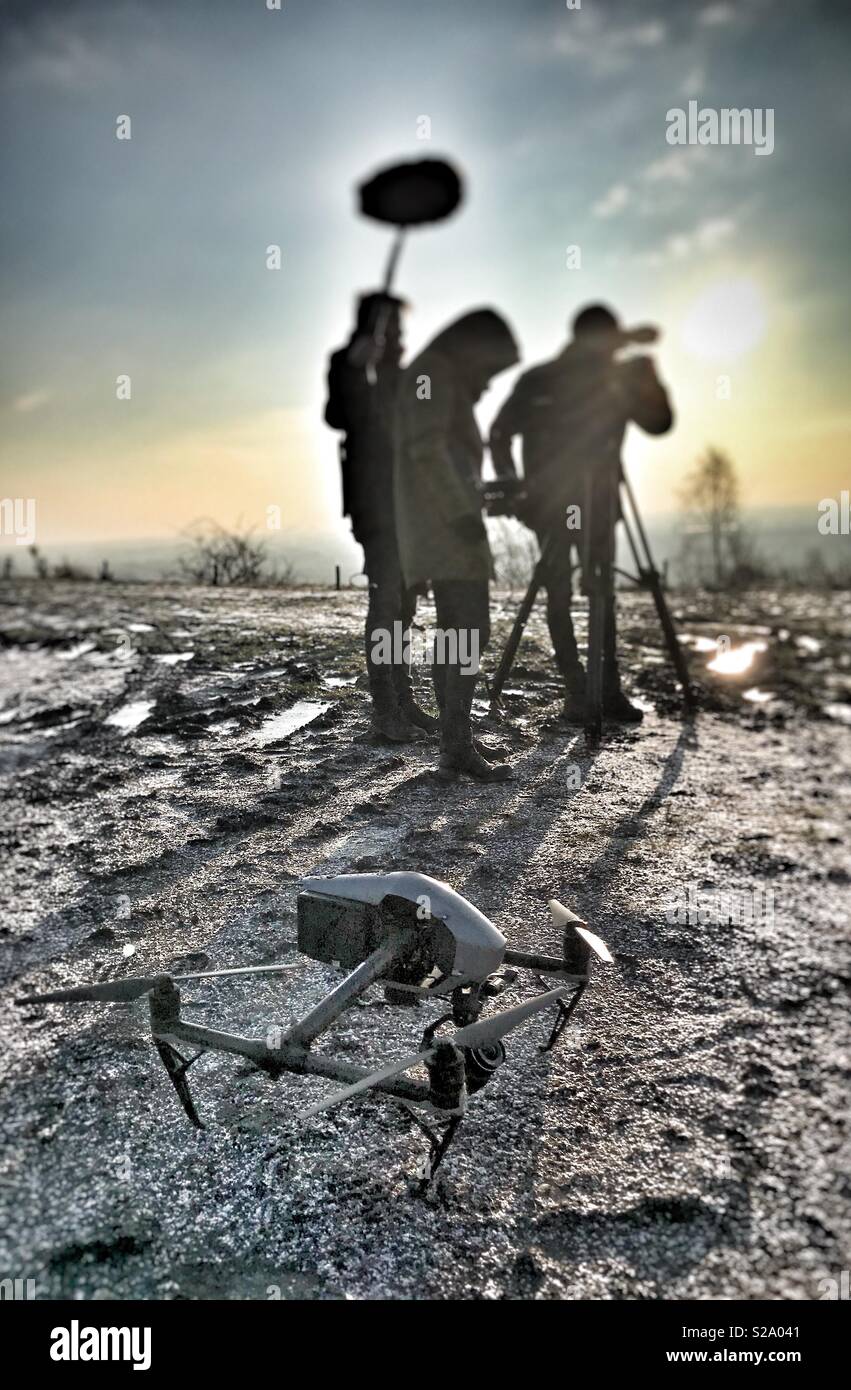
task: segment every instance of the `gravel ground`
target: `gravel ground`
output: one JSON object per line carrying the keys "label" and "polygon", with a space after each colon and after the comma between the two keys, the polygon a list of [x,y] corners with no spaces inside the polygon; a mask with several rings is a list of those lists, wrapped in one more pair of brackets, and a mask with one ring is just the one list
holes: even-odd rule
{"label": "gravel ground", "polygon": [[[626,664],[648,712],[641,729],[611,730],[595,753],[555,719],[559,704],[540,613],[535,613],[508,691],[503,729],[518,777],[507,786],[443,785],[430,777],[434,748],[395,749],[370,743],[359,661],[362,593],[34,583],[0,587],[0,765],[3,920],[1,1274],[35,1280],[39,1298],[816,1298],[849,1262],[848,941],[851,600],[843,594],[765,594],[735,603],[702,597],[680,602],[678,616],[700,674],[701,714],[684,723],[644,595],[623,599]],[[190,1074],[205,1132],[190,1128],[150,1043],[146,1005],[13,1007],[17,993],[162,968],[296,962],[295,899],[302,874],[414,868],[448,881],[492,918],[514,946],[557,950],[545,903],[554,895],[582,914],[611,946],[616,964],[599,969],[559,1050],[538,1053],[549,1020],[537,1019],[508,1039],[508,1063],[475,1099],[430,1193],[418,1196],[414,1179],[425,1141],[404,1108],[370,1096],[299,1125],[294,1115],[332,1083],[295,1075],[274,1082],[224,1057],[206,1056]],[[247,1034],[296,1017],[339,978],[335,969],[308,961],[287,977],[186,986],[185,1015]],[[362,1066],[414,1048],[433,1008],[394,1009],[376,988],[343,1016],[322,1046]],[[774,909],[753,921],[682,923],[672,910],[688,890],[743,895]],[[727,679],[704,671],[708,639],[757,644],[748,670]],[[495,646],[506,633],[513,600],[497,595]],[[527,978],[499,1006],[536,990]]]}

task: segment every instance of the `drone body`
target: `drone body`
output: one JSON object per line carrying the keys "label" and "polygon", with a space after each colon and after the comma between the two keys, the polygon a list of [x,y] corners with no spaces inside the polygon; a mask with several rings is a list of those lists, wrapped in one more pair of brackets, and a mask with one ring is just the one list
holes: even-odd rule
{"label": "drone body", "polygon": [[501,965],[507,941],[485,915],[446,884],[419,873],[395,872],[386,874],[362,874],[307,878],[298,899],[299,950],[315,959],[351,966],[364,957],[358,952],[369,941],[372,949],[384,938],[392,922],[410,922],[417,932],[416,947],[406,961],[398,961],[395,980],[415,984],[414,976],[424,979],[434,970],[459,985],[484,980]]}
{"label": "drone body", "polygon": [[[305,1118],[363,1091],[376,1089],[447,1122],[443,1136],[438,1136],[411,1110],[431,1142],[426,1178],[431,1178],[463,1116],[469,1095],[482,1088],[505,1059],[504,1036],[540,1010],[555,1005],[557,1017],[544,1051],[555,1045],[587,986],[594,957],[611,962],[607,948],[580,920],[553,899],[549,905],[553,920],[565,930],[561,958],[512,950],[493,923],[450,886],[418,873],[396,873],[307,878],[297,900],[299,949],[309,958],[346,967],[351,972],[308,1013],[285,1028],[268,1028],[263,1038],[239,1037],[182,1020],[178,981],[195,978],[284,971],[298,967],[278,965],[174,977],[166,974],[76,987],[18,999],[19,1004],[84,1001],[121,1002],[148,994],[153,1040],[191,1123],[202,1128],[185,1076],[190,1066],[206,1051],[220,1051],[242,1056],[275,1078],[286,1071],[323,1076],[344,1083],[343,1088],[304,1112]],[[312,1045],[358,997],[379,980],[385,984],[389,1001],[442,1000],[451,1007],[424,1030],[418,1051],[373,1073],[312,1050]],[[515,970],[500,970],[504,965],[557,976],[556,988],[494,1015],[479,1017],[487,1000],[500,994],[518,977]],[[426,1070],[427,1081],[405,1075],[419,1064]],[[439,1037],[436,1030],[451,1022],[456,1031]],[[187,1045],[197,1050],[189,1059],[178,1049]]]}

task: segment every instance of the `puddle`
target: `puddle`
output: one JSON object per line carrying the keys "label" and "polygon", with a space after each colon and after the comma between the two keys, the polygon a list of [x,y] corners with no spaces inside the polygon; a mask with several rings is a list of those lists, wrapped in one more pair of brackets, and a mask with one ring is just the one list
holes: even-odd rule
{"label": "puddle", "polygon": [[97,645],[94,641],[82,641],[65,651],[58,654],[60,660],[71,660],[95,650]]}
{"label": "puddle", "polygon": [[725,675],[737,675],[746,672],[753,662],[755,656],[767,649],[767,643],[763,641],[750,641],[728,651],[721,652],[707,665],[707,669]]}
{"label": "puddle", "polygon": [[851,704],[839,703],[832,703],[824,706],[824,713],[831,719],[847,724],[851,724]]}
{"label": "puddle", "polygon": [[142,723],[149,716],[155,705],[156,701],[152,700],[139,700],[130,702],[116,710],[106,718],[105,723],[119,729],[125,733],[130,733]]}
{"label": "puddle", "polygon": [[208,732],[217,735],[226,735],[236,731],[239,727],[239,722],[234,719],[228,719],[208,725]]}
{"label": "puddle", "polygon": [[143,622],[127,623],[127,630],[137,632],[147,632],[155,630],[153,625]]}
{"label": "puddle", "polygon": [[159,736],[147,735],[140,735],[139,746],[144,755],[153,756],[165,756],[179,752],[179,742],[175,735],[168,734]]}
{"label": "puddle", "polygon": [[253,737],[254,741],[262,745],[280,740],[290,735],[306,725],[330,708],[329,702],[299,701],[290,708],[267,718]]}
{"label": "puddle", "polygon": [[714,652],[717,651],[717,641],[711,638],[689,634],[682,634],[680,640],[683,644],[690,645],[695,652],[700,653]]}
{"label": "puddle", "polygon": [[154,660],[163,665],[175,666],[180,663],[191,661],[195,655],[194,651],[186,651],[188,652],[164,654],[155,656]]}
{"label": "puddle", "polygon": [[348,677],[322,676],[322,683],[327,687],[332,688],[336,688],[355,685],[356,676]]}

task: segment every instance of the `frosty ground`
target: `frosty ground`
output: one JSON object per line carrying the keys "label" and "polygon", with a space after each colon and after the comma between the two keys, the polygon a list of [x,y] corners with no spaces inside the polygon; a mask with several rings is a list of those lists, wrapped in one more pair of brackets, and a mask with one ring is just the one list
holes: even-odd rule
{"label": "frosty ground", "polygon": [[[370,743],[361,668],[362,593],[273,589],[214,591],[168,585],[16,583],[0,587],[0,787],[3,797],[1,1276],[35,1280],[39,1298],[818,1298],[849,1262],[848,943],[851,598],[840,593],[680,599],[675,606],[702,690],[699,717],[684,723],[646,596],[623,597],[627,679],[648,709],[640,729],[610,729],[596,752],[555,718],[560,708],[541,613],[536,611],[507,692],[500,736],[510,745],[516,781],[489,787],[433,780],[434,746],[401,749]],[[432,1192],[419,1197],[414,1179],[425,1141],[403,1108],[377,1096],[356,1101],[301,1125],[295,1116],[332,1083],[294,1075],[275,1082],[219,1055],[200,1060],[189,1076],[206,1131],[191,1129],[151,1045],[146,1005],[14,1007],[15,995],[112,975],[300,960],[295,945],[295,899],[302,874],[410,868],[450,881],[519,947],[558,950],[545,901],[560,897],[609,942],[616,964],[598,971],[569,1037],[554,1054],[540,1054],[547,1019],[509,1038],[507,1063],[472,1105]],[[186,986],[185,1015],[234,1031],[259,1035],[301,1013],[340,977],[333,968],[310,962],[291,975]],[[413,1050],[433,1008],[394,1009],[376,988],[345,1014],[321,1046],[365,1067]],[[774,894],[774,922],[681,924],[670,910],[687,891]],[[753,664],[732,679],[705,672],[708,646],[719,636],[755,644]],[[489,670],[519,598],[499,594]],[[500,1005],[537,989],[527,978]]]}

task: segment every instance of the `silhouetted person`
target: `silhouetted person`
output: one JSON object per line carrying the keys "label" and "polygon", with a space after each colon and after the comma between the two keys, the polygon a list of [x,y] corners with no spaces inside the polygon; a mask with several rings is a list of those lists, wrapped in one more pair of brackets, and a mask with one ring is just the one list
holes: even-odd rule
{"label": "silhouetted person", "polygon": [[373,292],[359,299],[355,326],[348,343],[331,356],[328,374],[328,397],[324,419],[333,428],[346,432],[341,451],[343,514],[350,516],[353,535],[364,549],[364,567],[369,584],[365,634],[366,661],[372,705],[372,726],[375,734],[399,743],[423,740],[425,730],[436,732],[437,720],[419,708],[414,700],[409,665],[375,660],[376,638],[382,632],[393,634],[395,623],[406,633],[415,612],[416,593],[403,584],[396,538],[393,493],[394,410],[397,390],[402,374],[401,299]]}
{"label": "silhouetted person", "polygon": [[437,618],[433,673],[440,716],[440,774],[450,780],[463,771],[482,780],[504,780],[512,774],[507,766],[492,767],[483,754],[488,751],[473,743],[470,716],[480,655],[489,640],[489,581],[492,565],[478,488],[484,451],[473,408],[494,375],[519,361],[517,344],[505,321],[491,309],[465,314],[436,337],[405,371],[397,402],[398,431],[395,476],[395,498],[400,557],[406,585],[421,588],[431,582]]}
{"label": "silhouetted person", "polygon": [[[545,563],[548,623],[557,664],[566,684],[565,717],[572,722],[583,722],[586,706],[586,674],[579,657],[570,610],[572,591],[571,549],[589,543],[592,559],[614,562],[616,524],[620,516],[619,495],[622,441],[630,420],[655,436],[670,430],[674,415],[650,357],[637,356],[616,363],[615,352],[632,342],[653,341],[657,335],[653,329],[624,332],[612,312],[600,304],[583,309],[572,323],[573,338],[557,357],[523,374],[493,423],[489,446],[497,477],[516,477],[511,438],[521,434],[523,470],[528,498],[523,517],[536,532],[542,550],[549,540]],[[612,719],[638,722],[643,714],[622,692],[616,653],[616,622],[613,586],[605,617],[603,671],[603,714]],[[566,529],[578,514],[567,509],[579,507],[581,530]]]}

